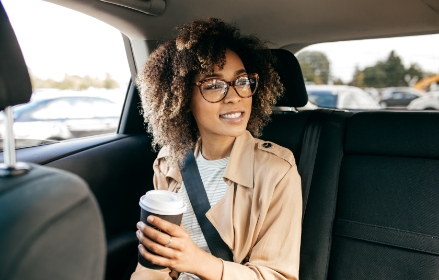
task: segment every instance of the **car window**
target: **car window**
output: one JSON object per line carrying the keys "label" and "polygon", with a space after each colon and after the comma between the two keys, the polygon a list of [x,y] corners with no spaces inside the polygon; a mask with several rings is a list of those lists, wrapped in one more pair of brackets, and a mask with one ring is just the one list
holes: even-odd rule
{"label": "car window", "polygon": [[[311,45],[301,50],[295,54],[300,64],[307,89],[310,102],[322,108],[354,109],[369,110],[383,109],[388,110],[439,110],[439,105],[433,96],[435,92],[439,92],[439,57],[436,52],[439,45],[439,34],[378,39],[334,42]],[[324,101],[321,96],[316,97],[314,92],[323,90],[330,91],[336,95],[341,95],[348,86],[351,93],[345,96],[339,96],[339,103]],[[335,98],[335,96],[323,98]]]}
{"label": "car window", "polygon": [[[33,91],[30,103],[14,106],[13,111],[15,120],[14,131],[16,139],[64,140],[110,133],[116,133],[128,85],[131,77],[121,34],[118,30],[98,20],[83,14],[48,2],[37,0],[2,0],[3,4],[13,27],[30,74]],[[0,112],[0,140],[4,133],[3,112]],[[22,144],[30,141],[21,141]]]}
{"label": "car window", "polygon": [[308,97],[309,101],[316,105],[320,107],[331,108],[336,108],[337,106],[337,99],[338,99],[337,95],[332,94],[332,92],[328,91],[318,91],[308,90]]}
{"label": "car window", "polygon": [[393,99],[403,99],[404,97],[404,93],[395,92],[394,94],[393,92]]}
{"label": "car window", "polygon": [[110,118],[118,118],[119,114],[119,108],[116,103],[112,102],[112,101],[100,98],[91,98],[91,104],[94,117],[99,118],[105,117]]}
{"label": "car window", "polygon": [[84,119],[89,118],[93,118],[93,112],[91,104],[87,98],[58,98],[58,99],[47,102],[46,106],[43,106],[31,114],[31,117],[38,120],[45,120],[68,119],[76,119],[80,118]]}

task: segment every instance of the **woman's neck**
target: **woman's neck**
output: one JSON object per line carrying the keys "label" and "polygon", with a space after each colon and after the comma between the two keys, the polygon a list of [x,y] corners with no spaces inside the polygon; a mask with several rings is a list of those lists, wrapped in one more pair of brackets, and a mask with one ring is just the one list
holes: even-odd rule
{"label": "woman's neck", "polygon": [[201,149],[202,154],[205,159],[210,160],[216,160],[224,158],[230,156],[231,151],[236,137],[214,135],[201,135],[202,142]]}

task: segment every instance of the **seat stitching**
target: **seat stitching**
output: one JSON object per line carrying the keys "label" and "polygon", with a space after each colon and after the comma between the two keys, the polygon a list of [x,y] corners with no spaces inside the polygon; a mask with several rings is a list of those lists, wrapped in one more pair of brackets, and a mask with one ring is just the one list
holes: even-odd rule
{"label": "seat stitching", "polygon": [[417,251],[439,255],[439,252],[433,251],[424,250],[424,249],[415,248],[408,246],[404,246],[393,244],[388,243],[380,241],[373,240],[366,238],[353,236],[346,234],[342,234],[336,233],[335,235],[346,237],[354,239],[367,241],[373,243],[381,244],[386,245],[393,247],[395,247],[407,249],[411,249]]}
{"label": "seat stitching", "polygon": [[381,228],[396,231],[400,232],[413,234],[422,236],[423,237],[427,237],[432,238],[439,239],[439,237],[437,236],[420,233],[419,232],[415,232],[394,228],[382,226],[369,224],[360,222],[347,220],[343,219],[336,219],[339,221],[356,224],[358,224],[370,227]]}

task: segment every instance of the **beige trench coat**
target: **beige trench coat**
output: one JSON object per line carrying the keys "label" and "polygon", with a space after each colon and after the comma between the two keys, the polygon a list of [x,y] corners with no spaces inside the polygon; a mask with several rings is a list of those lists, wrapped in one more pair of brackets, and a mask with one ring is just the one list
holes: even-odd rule
{"label": "beige trench coat", "polygon": [[[301,180],[297,170],[294,157],[291,151],[273,143],[255,139],[248,131],[236,138],[223,178],[229,186],[223,198],[206,213],[207,217],[219,233],[221,237],[233,252],[234,262],[223,261],[223,280],[248,279],[298,279],[301,235],[302,202],[301,185]],[[177,166],[169,168],[166,163],[167,150],[165,146],[159,153],[154,165],[154,189],[163,189],[177,192],[182,182],[182,177]],[[139,264],[132,275],[131,280],[150,280],[171,279],[169,269],[159,271],[147,269]],[[194,152],[196,156],[200,145],[198,141]]]}

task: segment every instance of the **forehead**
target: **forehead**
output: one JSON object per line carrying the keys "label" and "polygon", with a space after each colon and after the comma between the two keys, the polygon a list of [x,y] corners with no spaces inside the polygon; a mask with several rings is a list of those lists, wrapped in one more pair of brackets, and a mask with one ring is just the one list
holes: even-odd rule
{"label": "forehead", "polygon": [[225,53],[225,63],[222,68],[220,65],[215,65],[213,72],[199,73],[201,74],[196,75],[195,80],[201,80],[207,78],[216,78],[214,77],[223,78],[234,78],[232,77],[246,73],[245,68],[242,61],[238,55],[234,51],[227,49]]}
{"label": "forehead", "polygon": [[241,69],[245,68],[244,67],[243,63],[239,56],[233,51],[229,49],[227,49],[225,53],[225,63],[221,70],[218,65],[215,66],[214,71],[215,72],[234,71]]}

